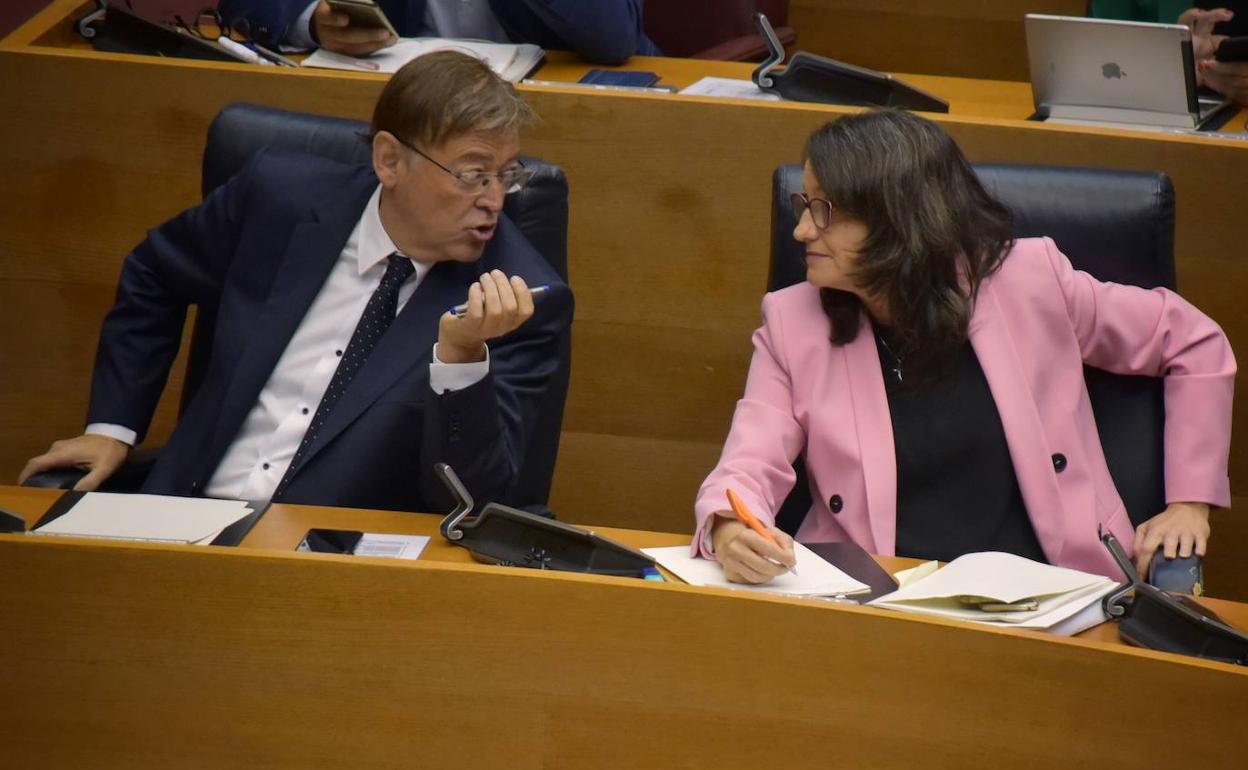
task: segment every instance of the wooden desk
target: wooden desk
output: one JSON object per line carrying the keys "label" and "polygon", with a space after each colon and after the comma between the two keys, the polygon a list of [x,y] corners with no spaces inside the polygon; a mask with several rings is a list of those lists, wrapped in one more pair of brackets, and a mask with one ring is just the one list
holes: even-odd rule
{"label": "wooden desk", "polygon": [[[1101,638],[1054,638],[825,603],[642,581],[483,566],[436,538],[417,563],[296,553],[289,550],[309,526],[345,526],[432,534],[435,516],[275,505],[240,549],[217,549],[0,535],[0,633],[11,655],[0,681],[0,740],[12,767],[449,767],[522,768],[776,766],[975,767],[985,760],[1017,767],[1241,767],[1239,720],[1248,695],[1248,669],[1132,648]],[[52,497],[46,491],[0,488],[0,504],[35,518]],[[685,536],[611,531],[636,544],[679,544]],[[1165,712],[1200,716],[1172,724],[1157,718],[1160,693],[1171,702]],[[1218,609],[1243,624],[1248,607],[1223,603]]]}
{"label": "wooden desk", "polygon": [[[572,379],[552,503],[565,519],[661,531],[688,531],[695,490],[718,456],[744,376],[767,273],[771,171],[780,163],[797,162],[807,133],[848,109],[821,105],[757,103],[696,97],[523,87],[543,121],[526,139],[525,150],[564,166],[571,182],[570,271],[577,299]],[[59,0],[0,44],[0,305],[0,368],[21,375],[0,378],[0,472],[13,477],[24,461],[56,439],[80,431],[99,320],[112,301],[120,260],[149,228],[199,200],[199,161],[208,122],[224,104],[239,100],[366,120],[384,79],[378,75],[329,71],[301,71],[97,53],[84,48],[69,26],[79,1]],[[1175,181],[1178,203],[1176,245],[1182,292],[1221,323],[1238,349],[1248,349],[1248,310],[1237,287],[1248,284],[1243,246],[1242,201],[1248,198],[1248,142],[1042,125],[1021,120],[1031,110],[1026,84],[904,76],[951,99],[952,114],[936,117],[977,161],[1052,163],[1165,170]],[[749,65],[638,58],[632,63],[682,85],[705,74],[741,75]],[[1233,597],[1248,599],[1248,569],[1215,553],[1208,566]],[[151,434],[159,442],[172,425],[182,368],[179,364]],[[1230,476],[1237,491],[1248,482],[1248,443],[1234,444]],[[574,79],[584,67],[554,53],[540,77]],[[1248,540],[1248,525],[1228,516],[1240,539]],[[1236,435],[1248,426],[1248,409],[1236,415]]]}

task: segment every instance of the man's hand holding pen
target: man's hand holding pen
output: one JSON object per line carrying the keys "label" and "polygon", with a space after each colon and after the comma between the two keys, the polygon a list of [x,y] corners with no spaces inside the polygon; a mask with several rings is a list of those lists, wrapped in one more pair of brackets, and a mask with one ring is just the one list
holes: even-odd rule
{"label": "man's hand holding pen", "polygon": [[534,294],[520,276],[508,277],[499,269],[481,275],[478,281],[471,285],[464,312],[458,315],[455,308],[443,314],[439,322],[438,359],[444,363],[467,363],[485,360],[487,341],[504,335],[516,329],[534,314]]}

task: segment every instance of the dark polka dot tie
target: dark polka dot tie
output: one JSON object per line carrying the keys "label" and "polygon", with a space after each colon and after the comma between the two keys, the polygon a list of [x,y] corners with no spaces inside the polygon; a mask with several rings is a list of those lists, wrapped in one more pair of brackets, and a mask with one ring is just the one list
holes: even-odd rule
{"label": "dark polka dot tie", "polygon": [[396,253],[388,257],[388,265],[379,285],[370,298],[337,367],[326,391],[286,473],[275,492],[276,497],[290,481],[291,475],[327,420],[333,408],[395,317],[400,286],[415,270],[410,259]]}

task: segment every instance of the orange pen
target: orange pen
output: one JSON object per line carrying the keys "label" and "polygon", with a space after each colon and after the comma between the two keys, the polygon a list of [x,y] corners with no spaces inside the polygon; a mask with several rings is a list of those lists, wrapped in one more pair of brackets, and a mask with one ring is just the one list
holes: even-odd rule
{"label": "orange pen", "polygon": [[[758,534],[777,547],[781,547],[776,539],[749,510],[732,489],[728,488],[726,492],[729,503],[737,519]],[[796,575],[795,566],[787,568],[790,573]]]}

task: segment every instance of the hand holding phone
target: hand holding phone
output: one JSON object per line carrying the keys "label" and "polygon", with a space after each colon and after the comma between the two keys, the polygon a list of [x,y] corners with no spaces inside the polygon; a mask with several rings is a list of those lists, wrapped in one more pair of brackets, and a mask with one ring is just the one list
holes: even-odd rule
{"label": "hand holding phone", "polygon": [[1248,36],[1224,38],[1214,51],[1214,59],[1220,62],[1229,62],[1248,61]]}
{"label": "hand holding phone", "polygon": [[312,27],[321,47],[328,51],[359,57],[366,56],[397,42],[399,36],[382,11],[372,0],[320,0],[313,14]]}

